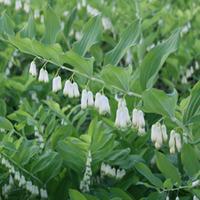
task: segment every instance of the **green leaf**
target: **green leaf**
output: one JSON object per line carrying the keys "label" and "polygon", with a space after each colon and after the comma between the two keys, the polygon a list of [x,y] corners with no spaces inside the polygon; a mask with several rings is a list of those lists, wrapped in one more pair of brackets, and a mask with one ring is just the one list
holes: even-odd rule
{"label": "green leaf", "polygon": [[3,12],[1,17],[0,18],[0,34],[5,34],[12,35],[16,34],[14,32],[14,23],[11,19],[6,13],[7,12]]}
{"label": "green leaf", "polygon": [[53,44],[57,41],[56,40],[57,35],[61,28],[60,26],[60,22],[59,19],[51,7],[48,6],[48,7],[45,12],[44,17],[45,31],[42,41],[46,44]]}
{"label": "green leaf", "polygon": [[137,171],[141,174],[146,178],[147,178],[148,181],[157,187],[162,188],[162,184],[163,185],[161,180],[153,174],[149,168],[144,164],[142,163],[136,163],[135,167]]}
{"label": "green leaf", "polygon": [[118,67],[110,65],[106,66],[105,66],[101,72],[101,76],[102,80],[106,83],[106,87],[108,84],[108,86],[112,85],[119,89],[123,90],[128,92],[129,90],[130,83],[131,77],[131,67],[126,68]]}
{"label": "green leaf", "polygon": [[64,30],[65,37],[67,38],[69,33],[71,29],[71,27],[75,19],[77,13],[77,9],[75,7],[71,12],[69,17],[65,25]]}
{"label": "green leaf", "polygon": [[173,117],[175,112],[175,109],[177,101],[178,98],[177,93],[174,89],[174,92],[171,94],[166,94],[164,91],[152,88],[147,90],[142,94],[142,98],[144,103],[144,109],[146,112],[155,113],[166,116],[171,117]]}
{"label": "green leaf", "polygon": [[184,113],[184,115],[183,119],[184,123],[190,123],[195,122],[199,123],[200,115],[200,81],[198,81],[193,88],[191,93],[189,102],[187,107]]}
{"label": "green leaf", "polygon": [[21,37],[27,37],[33,39],[31,38],[35,38],[36,33],[36,29],[33,16],[32,13],[29,17],[28,21],[26,25],[24,27],[20,32]]}
{"label": "green leaf", "polygon": [[42,180],[47,183],[50,180],[57,175],[60,171],[62,164],[62,160],[60,156],[59,156],[57,152],[47,151],[49,152],[44,152],[40,157],[35,160],[35,161],[31,166],[31,172],[34,174],[39,175]]}
{"label": "green leaf", "polygon": [[91,46],[100,41],[100,39],[102,31],[101,18],[100,16],[96,16],[92,18],[86,23],[86,24],[83,29],[83,35],[80,41],[77,41],[73,46],[73,50],[77,53],[82,56],[84,56],[86,52],[90,49]]}
{"label": "green leaf", "polygon": [[10,131],[13,130],[13,126],[11,122],[7,119],[3,117],[0,116],[0,128]]}
{"label": "green leaf", "polygon": [[159,152],[156,152],[156,161],[158,169],[160,170],[165,177],[165,178],[169,179],[167,178],[171,179],[171,181],[175,184],[176,184],[180,185],[181,183],[181,177],[179,172],[177,168],[169,161],[165,155]]}
{"label": "green leaf", "polygon": [[76,171],[77,173],[82,174],[83,171],[85,167],[86,157],[88,148],[88,144],[84,142],[77,138],[73,137],[69,137],[64,141],[59,141],[56,148],[59,153],[63,159],[64,160],[64,164],[71,169]]}
{"label": "green leaf", "polygon": [[71,50],[67,52],[62,56],[61,55],[61,59],[63,63],[66,63],[74,67],[74,69],[81,73],[82,73],[88,76],[92,76],[93,72],[93,65],[94,59],[92,58],[84,58],[79,55],[73,51]]}
{"label": "green leaf", "polygon": [[0,116],[5,116],[7,112],[7,109],[5,101],[2,99],[0,99]]}
{"label": "green leaf", "polygon": [[200,170],[200,163],[197,155],[193,147],[189,144],[184,144],[184,145],[181,151],[181,158],[184,168],[184,169],[189,176],[193,176],[199,172]]}
{"label": "green leaf", "polygon": [[140,33],[140,22],[141,21],[137,20],[131,24],[123,33],[118,44],[115,46],[116,47],[107,53],[106,54],[104,64],[108,64],[117,65],[121,59],[125,54],[128,49],[132,46],[136,45],[137,44]]}
{"label": "green leaf", "polygon": [[128,194],[121,189],[119,188],[111,188],[110,190],[112,197],[118,198],[124,200],[133,200]]}
{"label": "green leaf", "polygon": [[180,31],[178,28],[167,40],[151,50],[145,57],[142,62],[140,68],[140,83],[143,90],[144,90],[147,88],[152,88],[156,80],[156,77],[158,73],[165,61],[169,55],[177,50],[178,46],[179,36]]}
{"label": "green leaf", "polygon": [[69,192],[70,200],[88,200],[83,196],[85,195],[82,195],[79,191],[72,189],[70,189]]}

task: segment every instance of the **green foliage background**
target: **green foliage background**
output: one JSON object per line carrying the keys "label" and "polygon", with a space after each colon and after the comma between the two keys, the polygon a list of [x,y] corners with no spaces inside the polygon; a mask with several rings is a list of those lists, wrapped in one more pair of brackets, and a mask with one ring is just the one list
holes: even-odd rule
{"label": "green foliage background", "polygon": [[[169,0],[165,1],[157,0],[109,0],[105,1],[87,0],[88,4],[99,11],[100,15],[94,17],[88,14],[86,7],[77,8],[81,1],[67,0],[48,1],[32,0],[30,4],[31,10],[28,14],[22,10],[16,11],[14,7],[14,0],[11,6],[0,5],[0,150],[0,154],[8,159],[28,179],[38,186],[47,188],[49,199],[94,200],[165,199],[168,194],[172,200],[178,195],[183,200],[192,199],[194,194],[200,199],[200,188],[192,186],[192,182],[199,179],[200,167],[199,137],[200,133],[200,69],[195,69],[194,73],[188,79],[186,84],[181,81],[187,70],[196,63],[200,62],[199,54],[200,50],[200,7],[199,0]],[[75,72],[74,78],[82,90],[87,85],[94,93],[104,88],[104,93],[109,97],[111,108],[111,113],[110,117],[100,116],[94,108],[80,110],[80,99],[69,99],[63,96],[61,91],[56,94],[51,91],[51,82],[44,84],[39,82],[28,73],[30,63],[35,58],[39,70],[45,62],[51,81],[58,71],[64,83]],[[147,135],[140,137],[134,129],[119,130],[114,126],[117,104],[115,97],[116,92],[125,95],[129,112],[135,107],[139,108],[145,112],[146,128]],[[150,139],[150,127],[159,119],[166,124],[169,133],[173,128],[181,133],[184,142],[181,152],[171,155],[167,143],[158,151],[154,147]],[[102,162],[107,163],[117,168],[126,169],[126,176],[120,181],[107,177],[96,181],[100,175],[100,167]],[[80,191],[79,186],[84,174],[86,159],[89,150],[91,151],[93,179],[89,194]],[[39,199],[40,197],[32,196],[24,189],[15,184],[8,195],[8,199]],[[9,180],[9,172],[4,166],[0,165],[0,188]],[[112,23],[112,30],[104,30],[102,24],[102,16],[110,19]],[[33,135],[36,127],[44,140],[44,148],[40,148],[39,140]],[[40,15],[44,15],[44,23],[33,17],[36,9],[40,9]],[[130,64],[125,63],[127,50],[131,51],[132,60]],[[76,37],[76,32],[82,32],[83,36],[79,41]],[[186,34],[182,31],[185,26],[191,26]],[[156,48],[147,50],[154,43]],[[63,16],[64,11],[68,11],[68,16]]]}

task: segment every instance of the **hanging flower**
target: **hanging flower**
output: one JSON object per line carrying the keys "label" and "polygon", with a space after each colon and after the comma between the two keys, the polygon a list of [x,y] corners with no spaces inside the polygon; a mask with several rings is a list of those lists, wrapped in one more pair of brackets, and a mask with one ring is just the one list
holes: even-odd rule
{"label": "hanging flower", "polygon": [[75,82],[72,83],[70,80],[67,80],[65,83],[65,84],[63,92],[64,95],[69,97],[70,98],[79,97],[80,95],[80,94],[77,83]]}
{"label": "hanging flower", "polygon": [[110,107],[108,98],[104,95],[98,92],[97,92],[95,96],[95,100],[94,105],[97,110],[98,110],[101,115],[103,115],[107,113],[110,114]]}
{"label": "hanging flower", "polygon": [[48,81],[49,83],[49,80],[48,73],[46,69],[41,68],[39,74],[39,79],[38,77],[39,81],[47,83]]}
{"label": "hanging flower", "polygon": [[29,72],[32,76],[37,76],[37,72],[36,65],[34,61],[32,61],[30,65]]}
{"label": "hanging flower", "polygon": [[170,136],[169,143],[170,153],[173,153],[171,154],[175,153],[176,149],[177,149],[178,152],[180,152],[182,147],[181,141],[181,137],[179,133],[178,133],[173,130],[170,132]]}
{"label": "hanging flower", "polygon": [[29,13],[30,9],[30,2],[29,1],[25,1],[24,4],[23,8],[26,13]]}
{"label": "hanging flower", "polygon": [[124,128],[128,126],[130,123],[131,122],[128,109],[126,105],[126,103],[124,99],[119,99],[118,102],[118,108],[117,110],[115,123],[116,127],[120,128]]}
{"label": "hanging flower", "polygon": [[52,84],[52,88],[53,92],[56,92],[62,89],[61,77],[59,76],[55,76],[57,77],[54,77]]}
{"label": "hanging flower", "polygon": [[145,123],[144,114],[141,110],[135,109],[133,109],[132,116],[132,124],[134,128],[138,129],[139,135],[143,135],[145,132]]}
{"label": "hanging flower", "polygon": [[199,200],[199,199],[195,194],[193,197],[193,200]]}
{"label": "hanging flower", "polygon": [[22,6],[21,0],[16,0],[15,5],[15,10],[19,10],[23,7]]}
{"label": "hanging flower", "polygon": [[90,91],[85,90],[87,89],[83,89],[81,97],[81,108],[84,109],[85,109],[89,106],[93,106],[94,104],[94,102],[93,93]]}
{"label": "hanging flower", "polygon": [[166,126],[163,124],[161,125],[158,121],[157,123],[152,125],[151,130],[151,139],[157,149],[161,148],[161,147],[164,141],[165,142],[166,142],[168,138]]}

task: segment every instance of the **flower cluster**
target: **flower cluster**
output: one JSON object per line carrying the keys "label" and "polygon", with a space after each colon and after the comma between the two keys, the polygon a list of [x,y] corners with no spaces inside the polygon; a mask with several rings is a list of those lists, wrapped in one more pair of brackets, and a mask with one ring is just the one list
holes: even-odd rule
{"label": "flower cluster", "polygon": [[175,153],[176,149],[177,149],[178,152],[180,152],[182,147],[181,141],[181,137],[179,133],[178,133],[173,130],[170,132],[170,136],[169,143],[170,153]]}
{"label": "flower cluster", "polygon": [[162,125],[158,122],[154,124],[153,124],[151,128],[151,139],[157,149],[161,148],[162,144],[167,141],[168,138],[166,126],[163,123]]}
{"label": "flower cluster", "polygon": [[103,115],[107,113],[110,114],[110,107],[108,98],[104,95],[98,92],[97,92],[95,96],[95,100],[94,104],[96,109],[98,110],[101,115]]}
{"label": "flower cluster", "polygon": [[70,98],[79,97],[80,95],[79,89],[77,83],[75,82],[72,83],[70,80],[67,80],[65,83],[64,90],[63,88],[63,93],[64,95],[69,97]]}
{"label": "flower cluster", "polygon": [[[14,180],[17,182],[19,187],[22,187],[28,191],[33,195],[39,195],[43,198],[48,198],[47,192],[45,189],[41,188],[40,190],[38,186],[33,184],[32,181],[26,179],[23,174],[22,174],[17,170],[15,168],[10,161],[7,160],[4,156],[0,155],[1,160],[1,164],[4,166],[8,169],[10,174],[14,176]],[[11,187],[5,186],[4,187],[4,193],[11,189]],[[12,179],[10,177],[10,182],[13,183]]]}
{"label": "flower cluster", "polygon": [[82,180],[80,183],[80,190],[84,192],[88,192],[90,191],[90,187],[89,189],[91,183],[91,179],[90,181],[92,175],[91,164],[92,160],[91,153],[89,150],[86,162],[86,167],[83,179]]}
{"label": "flower cluster", "polygon": [[125,176],[126,172],[124,169],[119,170],[121,169],[117,169],[117,171],[113,166],[113,169],[110,165],[103,163],[102,162],[101,169],[101,177],[103,178],[104,176],[108,176],[113,178],[117,178],[115,179],[119,180],[121,179]]}
{"label": "flower cluster", "polygon": [[189,78],[191,78],[195,71],[195,70],[199,70],[199,65],[197,61],[195,62],[195,66],[191,66],[190,68],[186,70],[185,74],[182,76],[181,83],[186,84],[187,83]]}
{"label": "flower cluster", "polygon": [[44,140],[42,136],[39,132],[37,128],[38,127],[34,127],[34,132],[35,130],[34,134],[38,141],[38,143],[41,145],[39,145],[41,149],[43,149],[45,144],[44,145]]}
{"label": "flower cluster", "polygon": [[[41,68],[39,72],[39,76],[38,79],[41,83],[42,82],[48,83],[49,81],[48,73],[46,69],[42,68]],[[29,72],[31,75],[36,77],[37,75],[37,69],[35,61],[32,61],[30,65]]]}

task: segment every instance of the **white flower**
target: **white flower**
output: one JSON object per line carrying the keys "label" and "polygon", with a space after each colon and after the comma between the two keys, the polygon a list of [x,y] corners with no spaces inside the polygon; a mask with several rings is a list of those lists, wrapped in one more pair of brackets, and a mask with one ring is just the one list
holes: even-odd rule
{"label": "white flower", "polygon": [[75,32],[75,38],[77,41],[81,40],[82,37],[82,33],[80,32]]}
{"label": "white flower", "polygon": [[102,23],[104,30],[107,30],[112,29],[112,24],[109,18],[105,17],[102,17]]}
{"label": "white flower", "polygon": [[64,90],[63,88],[63,93],[65,96],[69,96],[71,99],[73,96],[73,88],[72,84],[70,80],[67,80],[65,83]]}
{"label": "white flower", "polygon": [[123,168],[122,170],[118,169],[116,173],[116,179],[121,179],[125,176],[126,172]]}
{"label": "white flower", "polygon": [[40,191],[40,196],[43,198],[48,198],[48,195],[46,190],[41,188]]}
{"label": "white flower", "polygon": [[132,54],[130,50],[131,49],[129,49],[126,54],[125,61],[126,65],[128,65],[132,63]]}
{"label": "white flower", "polygon": [[157,123],[152,125],[151,130],[151,139],[157,149],[161,148],[161,147],[164,141],[165,142],[166,142],[168,138],[166,126],[163,124],[161,125],[158,121]]}
{"label": "white flower", "polygon": [[38,77],[39,81],[47,83],[48,81],[49,83],[49,79],[47,70],[46,70],[42,68],[41,67],[39,74],[39,79]]}
{"label": "white flower", "polygon": [[195,69],[198,70],[199,68],[199,64],[196,60],[195,62]]}
{"label": "white flower", "polygon": [[94,101],[93,94],[91,91],[88,91],[88,99],[87,100],[88,106],[93,106],[94,105]]}
{"label": "white flower", "polygon": [[145,127],[145,123],[144,114],[141,110],[133,109],[132,114],[132,122],[133,128],[134,126],[137,130],[138,129],[139,134],[141,134],[141,135],[145,132],[145,128],[143,127]]}
{"label": "white flower", "polygon": [[118,108],[117,110],[115,123],[116,127],[120,128],[124,128],[128,126],[130,123],[131,122],[128,109],[126,105],[126,103],[124,99],[120,99],[118,102]]}
{"label": "white flower", "polygon": [[72,85],[73,87],[73,96],[75,97],[79,97],[80,95],[79,89],[77,83],[75,82],[74,81]]}
{"label": "white flower", "polygon": [[177,149],[178,152],[180,152],[182,147],[181,141],[181,137],[180,134],[176,133],[173,129],[170,133],[170,137],[169,142],[170,153],[175,153],[176,149]]}
{"label": "white flower", "polygon": [[40,17],[40,11],[41,10],[37,9],[35,10],[34,11],[34,18],[37,19]]}
{"label": "white flower", "polygon": [[179,200],[179,199],[178,195],[175,200]]}
{"label": "white flower", "polygon": [[32,61],[30,65],[29,72],[32,76],[37,76],[37,72],[36,65],[34,61]]}
{"label": "white flower", "polygon": [[87,107],[87,105],[88,93],[86,89],[83,89],[81,97],[81,107],[82,109],[86,109]]}
{"label": "white flower", "polygon": [[167,194],[166,200],[170,200],[169,196]]}
{"label": "white flower", "polygon": [[199,200],[199,199],[195,194],[193,197],[193,200]]}
{"label": "white flower", "polygon": [[101,13],[99,11],[88,4],[87,6],[87,10],[88,14],[92,15],[93,16],[99,15]]}
{"label": "white flower", "polygon": [[4,0],[4,4],[10,6],[11,4],[11,0]]}
{"label": "white flower", "polygon": [[103,115],[107,113],[110,113],[110,107],[108,98],[104,95],[102,95],[102,94],[98,92],[99,93],[96,93],[95,97],[95,101],[94,103],[95,107],[99,112],[102,116]]}
{"label": "white flower", "polygon": [[192,186],[195,187],[199,185],[200,184],[200,180],[197,180],[192,182]]}
{"label": "white flower", "polygon": [[95,100],[94,105],[96,109],[99,109],[100,103],[101,93],[99,92],[97,92],[95,96]]}
{"label": "white flower", "polygon": [[15,5],[15,10],[19,10],[23,7],[22,6],[21,0],[16,0]]}
{"label": "white flower", "polygon": [[29,13],[30,9],[30,3],[26,1],[25,0],[23,8],[26,13]]}
{"label": "white flower", "polygon": [[85,7],[86,7],[87,3],[86,0],[82,0],[82,6]]}
{"label": "white flower", "polygon": [[62,89],[61,77],[59,76],[57,76],[53,78],[52,87],[53,92],[56,92]]}

